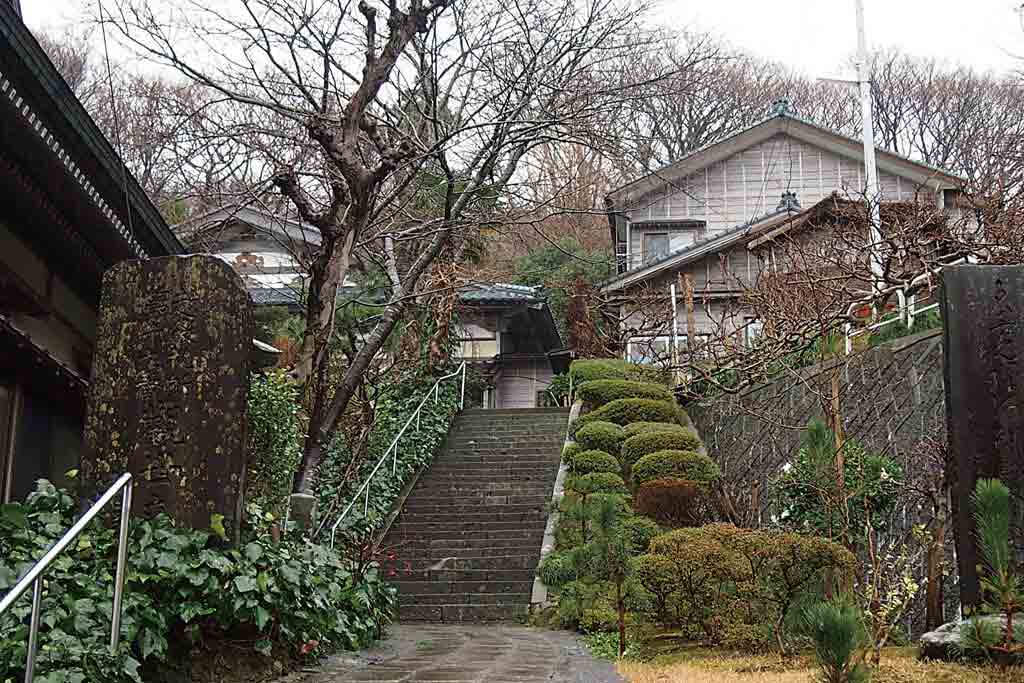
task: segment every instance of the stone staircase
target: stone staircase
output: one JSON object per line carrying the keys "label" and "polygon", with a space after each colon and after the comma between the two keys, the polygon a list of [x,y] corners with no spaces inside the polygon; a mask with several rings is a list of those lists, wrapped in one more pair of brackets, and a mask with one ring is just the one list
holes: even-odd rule
{"label": "stone staircase", "polygon": [[396,558],[385,563],[385,571],[399,588],[399,621],[471,622],[511,620],[527,611],[530,598],[566,428],[569,409],[522,409],[518,410],[469,410],[459,415],[434,463],[419,478],[384,540],[383,546],[393,548]]}

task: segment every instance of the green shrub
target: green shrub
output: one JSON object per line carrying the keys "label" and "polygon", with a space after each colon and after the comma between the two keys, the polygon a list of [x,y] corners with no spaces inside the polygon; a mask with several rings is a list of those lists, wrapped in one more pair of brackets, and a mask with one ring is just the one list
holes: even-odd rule
{"label": "green shrub", "polygon": [[570,442],[565,445],[562,452],[562,460],[569,464],[575,456],[575,455],[582,452],[583,448],[576,442]]}
{"label": "green shrub", "polygon": [[592,473],[620,473],[620,464],[615,457],[603,451],[597,450],[588,450],[576,453],[568,463],[570,474],[579,475],[584,475]]}
{"label": "green shrub", "polygon": [[671,391],[664,385],[626,380],[605,379],[585,382],[577,388],[577,397],[593,407],[598,407],[615,400],[627,398],[642,398],[670,402],[675,400]]}
{"label": "green shrub", "polygon": [[669,556],[656,554],[646,554],[638,557],[635,566],[635,573],[637,580],[644,589],[650,593],[652,597],[650,604],[653,609],[653,615],[660,624],[668,625],[669,617],[669,602],[671,597],[679,588],[679,579],[677,565]]}
{"label": "green shrub", "polygon": [[727,524],[713,524],[696,528],[678,529],[654,538],[649,546],[651,554],[667,556],[675,563],[677,620],[701,629],[707,641],[717,643],[749,644],[775,636],[776,644],[782,646],[783,626],[792,607],[813,594],[819,596],[827,581],[852,577],[857,561],[847,549],[823,538],[783,532],[741,529]]}
{"label": "green shrub", "polygon": [[600,450],[617,456],[624,439],[623,428],[615,423],[600,421],[592,421],[581,427],[575,434],[575,440],[584,450]]}
{"label": "green shrub", "polygon": [[701,485],[693,481],[675,478],[663,478],[645,482],[639,486],[634,497],[636,509],[639,514],[646,515],[670,527],[698,526],[701,521],[701,502],[703,493]]}
{"label": "green shrub", "polygon": [[658,479],[675,478],[701,483],[713,482],[721,476],[716,464],[707,456],[690,451],[666,450],[646,455],[633,464],[631,472],[634,484],[638,485]]}
{"label": "green shrub", "polygon": [[650,422],[642,421],[629,423],[623,427],[625,438],[628,439],[638,434],[651,431],[663,432],[668,431],[673,431],[691,433],[691,429],[675,422]]}
{"label": "green shrub", "polygon": [[685,431],[672,430],[668,431],[645,431],[626,439],[621,448],[621,459],[624,464],[631,465],[647,455],[661,451],[671,450],[684,451],[697,451],[703,446],[702,441],[690,430]]}
{"label": "green shrub", "polygon": [[252,375],[248,400],[248,422],[249,442],[245,484],[245,500],[281,519],[292,489],[294,475],[301,455],[300,444],[301,437],[298,421],[299,396],[297,387],[289,381],[284,369]]}
{"label": "green shrub", "polygon": [[612,401],[577,419],[572,426],[573,430],[577,431],[587,424],[596,421],[605,421],[624,426],[636,421],[655,422],[672,422],[679,423],[682,415],[681,409],[673,403],[648,399],[632,398],[634,399],[619,399]]}
{"label": "green shrub", "polygon": [[[215,533],[175,527],[166,516],[134,520],[130,529],[121,646],[116,656],[109,656],[109,609],[112,593],[116,530],[98,523],[90,525],[62,559],[50,567],[41,598],[45,625],[40,634],[37,680],[70,681],[139,682],[139,668],[143,661],[155,666],[173,656],[172,649],[188,648],[181,634],[231,640],[233,646],[245,644],[268,656],[276,643],[291,653],[312,646],[306,653],[316,655],[338,648],[360,649],[376,639],[391,618],[396,602],[395,588],[386,585],[374,567],[358,575],[350,564],[326,547],[304,541],[273,542],[267,536],[243,541],[237,547],[225,548]],[[0,512],[0,589],[6,592],[35,559],[74,523],[77,510],[74,498],[42,479],[24,504],[5,505]],[[24,666],[26,598],[0,620],[0,680],[9,680]]]}
{"label": "green shrub", "polygon": [[821,602],[807,609],[804,614],[802,633],[811,639],[821,673],[820,679],[829,683],[860,683],[870,680],[869,670],[862,664],[856,661],[858,652],[867,638],[860,611],[852,605],[832,602]]}
{"label": "green shrub", "polygon": [[557,551],[549,554],[541,564],[538,570],[538,575],[545,586],[552,588],[558,588],[576,579],[576,565],[571,551]]}
{"label": "green shrub", "polygon": [[627,517],[619,523],[620,530],[628,539],[632,555],[638,555],[647,552],[651,540],[662,533],[662,530],[656,521],[646,516],[635,515]]}
{"label": "green shrub", "polygon": [[575,387],[590,381],[601,380],[625,380],[654,383],[668,385],[671,381],[671,374],[662,369],[627,362],[620,359],[581,359],[573,362],[569,372]]}
{"label": "green shrub", "polygon": [[582,494],[593,494],[597,493],[614,494],[627,494],[626,484],[620,475],[608,472],[594,472],[587,474],[572,476],[567,480],[566,489]]}

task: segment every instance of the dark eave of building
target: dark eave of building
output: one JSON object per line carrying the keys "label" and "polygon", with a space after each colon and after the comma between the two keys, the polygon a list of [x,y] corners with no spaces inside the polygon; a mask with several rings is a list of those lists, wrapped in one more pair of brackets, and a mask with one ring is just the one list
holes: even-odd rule
{"label": "dark eave of building", "polygon": [[[182,252],[181,245],[155,207],[92,119],[9,3],[0,2],[0,129],[4,142],[3,152],[9,164],[15,165],[26,180],[46,194],[46,199],[80,234],[83,241],[107,266],[125,258],[168,255]],[[46,226],[30,226],[33,230]]]}

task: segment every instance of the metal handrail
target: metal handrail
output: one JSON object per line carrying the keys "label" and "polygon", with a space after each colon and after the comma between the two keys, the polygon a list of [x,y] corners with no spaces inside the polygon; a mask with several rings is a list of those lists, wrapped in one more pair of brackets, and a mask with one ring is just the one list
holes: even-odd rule
{"label": "metal handrail", "polygon": [[417,432],[420,427],[420,417],[423,406],[432,395],[434,404],[438,403],[440,386],[443,381],[461,375],[461,383],[459,403],[459,410],[463,409],[465,405],[465,393],[467,362],[463,361],[455,371],[439,378],[428,391],[393,440],[364,482],[354,495],[352,500],[331,527],[331,537],[330,544],[333,549],[335,543],[337,530],[362,494],[364,498],[364,516],[368,510],[370,491],[370,486],[375,476],[390,455],[392,459],[392,474],[396,474],[399,441],[415,419]]}
{"label": "metal handrail", "polygon": [[110,650],[112,655],[116,654],[120,638],[121,612],[127,554],[128,523],[132,501],[132,474],[126,473],[119,478],[51,548],[35,564],[0,602],[0,616],[5,612],[32,586],[33,592],[25,677],[25,683],[32,683],[34,675],[44,572],[81,533],[86,527],[118,493],[122,491],[122,502],[112,615]]}

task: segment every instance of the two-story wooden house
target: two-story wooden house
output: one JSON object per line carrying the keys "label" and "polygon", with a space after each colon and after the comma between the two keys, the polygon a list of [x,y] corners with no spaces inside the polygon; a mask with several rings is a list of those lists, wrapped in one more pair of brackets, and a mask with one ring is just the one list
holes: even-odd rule
{"label": "two-story wooden house", "polygon": [[[759,326],[752,312],[744,310],[740,300],[743,288],[754,283],[770,262],[770,242],[765,236],[828,213],[837,202],[862,200],[866,196],[862,142],[800,119],[787,100],[780,100],[763,121],[611,192],[606,198],[612,239],[618,258],[618,274],[600,287],[603,295],[621,304],[623,331],[629,339],[626,355],[638,361],[669,358],[673,336],[683,348],[690,348],[689,331],[704,338],[735,330],[740,337],[755,335]],[[878,148],[877,163],[882,204],[921,203],[957,211],[962,178]],[[693,288],[695,326],[689,330],[678,315],[673,335],[670,291],[682,272],[688,275]]]}

